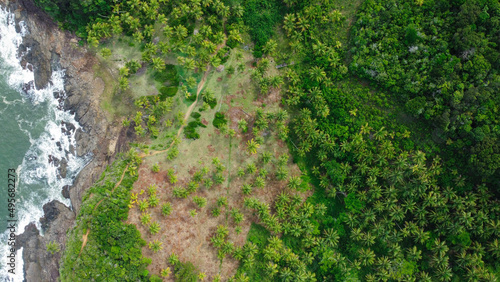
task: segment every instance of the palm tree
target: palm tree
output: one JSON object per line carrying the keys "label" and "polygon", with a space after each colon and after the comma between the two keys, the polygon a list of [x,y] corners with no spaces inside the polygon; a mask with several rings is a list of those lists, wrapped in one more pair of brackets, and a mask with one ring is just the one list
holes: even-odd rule
{"label": "palm tree", "polygon": [[165,25],[163,28],[163,34],[165,37],[170,38],[173,34],[173,28],[168,25]]}
{"label": "palm tree", "polygon": [[164,63],[163,59],[156,57],[155,56],[152,60],[153,68],[154,69],[157,71],[161,71],[165,69],[165,61]]}
{"label": "palm tree", "polygon": [[362,248],[359,251],[359,255],[361,260],[361,264],[365,266],[370,266],[374,264],[375,260],[375,254],[371,249],[367,248],[368,249]]}
{"label": "palm tree", "polygon": [[310,26],[308,20],[301,16],[299,16],[296,23],[298,28],[299,29],[303,32],[309,28]]}
{"label": "palm tree", "polygon": [[449,281],[452,279],[453,275],[453,273],[450,267],[448,266],[443,266],[438,269],[435,274],[436,274],[436,278],[440,281]]}
{"label": "palm tree", "polygon": [[224,41],[225,39],[226,41],[226,36],[222,31],[218,31],[214,36],[213,39],[214,43],[218,45],[218,44],[222,44]]}
{"label": "palm tree", "polygon": [[247,125],[247,121],[243,119],[240,119],[238,122],[238,128],[243,132],[241,133],[245,133],[248,129]]}
{"label": "palm tree", "polygon": [[289,178],[289,182],[287,186],[291,189],[296,189],[300,187],[301,183],[300,177],[296,176],[292,176]]}
{"label": "palm tree", "polygon": [[283,281],[293,281],[293,272],[287,267],[285,267],[281,269],[280,273],[280,277],[282,280]]}
{"label": "palm tree", "polygon": [[153,234],[153,235],[158,233],[161,229],[161,228],[158,222],[154,222],[150,224],[149,229],[150,233]]}
{"label": "palm tree", "polygon": [[179,25],[175,27],[174,33],[176,37],[178,40],[182,40],[187,37],[187,29],[183,25]]}
{"label": "palm tree", "polygon": [[242,43],[243,41],[240,34],[238,30],[234,29],[232,30],[230,30],[229,33],[228,39],[231,40],[238,41],[236,42]]}
{"label": "palm tree", "polygon": [[326,246],[333,248],[336,247],[339,241],[340,237],[337,232],[337,231],[332,228],[328,229],[327,228],[324,232],[325,237],[324,235],[322,242],[324,242]]}
{"label": "palm tree", "polygon": [[141,223],[146,226],[150,224],[151,218],[151,214],[149,213],[143,212],[140,218]]}
{"label": "palm tree", "polygon": [[168,201],[167,203],[162,205],[161,210],[161,212],[163,216],[167,216],[171,214],[172,208],[170,203]]}
{"label": "palm tree", "polygon": [[186,58],[185,60],[184,67],[185,68],[188,70],[194,70],[196,68],[196,64],[194,60],[190,58]]}
{"label": "palm tree", "polygon": [[252,139],[247,142],[247,151],[251,154],[255,154],[257,153],[257,149],[261,146],[255,142],[254,139]]}
{"label": "palm tree", "polygon": [[265,181],[262,177],[258,176],[255,180],[254,185],[257,188],[263,188],[265,185]]}
{"label": "palm tree", "polygon": [[379,141],[386,137],[387,135],[387,130],[386,132],[385,127],[381,127],[379,130],[374,133],[374,138]]}
{"label": "palm tree", "polygon": [[270,260],[266,266],[266,272],[271,278],[273,277],[279,272],[277,264],[276,264],[272,262]]}
{"label": "palm tree", "polygon": [[493,241],[489,243],[488,247],[489,255],[493,256],[491,257],[497,257],[495,258],[500,259],[500,244],[498,239],[494,239]]}
{"label": "palm tree", "polygon": [[155,240],[151,242],[150,241],[149,245],[148,245],[151,250],[155,253],[156,253],[162,249],[163,249],[162,244],[163,243],[157,240]]}
{"label": "palm tree", "polygon": [[284,18],[284,23],[283,28],[290,34],[295,28],[295,24],[296,18],[295,14],[291,13],[293,14],[287,14]]}
{"label": "palm tree", "polygon": [[284,166],[279,166],[276,172],[276,178],[279,180],[284,180],[286,179],[288,175],[288,171],[286,167]]}
{"label": "palm tree", "polygon": [[273,56],[274,53],[277,47],[277,42],[275,40],[271,39],[264,45],[263,50],[264,52],[272,56]]}
{"label": "palm tree", "polygon": [[146,38],[151,38],[151,37],[154,33],[154,27],[151,25],[146,25],[144,28],[144,29],[143,33]]}

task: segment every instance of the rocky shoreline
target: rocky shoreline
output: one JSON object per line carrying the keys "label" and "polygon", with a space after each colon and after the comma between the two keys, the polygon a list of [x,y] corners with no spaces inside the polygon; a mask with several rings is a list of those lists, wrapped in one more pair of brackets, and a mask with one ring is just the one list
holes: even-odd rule
{"label": "rocky shoreline", "polygon": [[[74,226],[76,216],[79,212],[83,194],[98,178],[107,165],[111,163],[115,155],[119,152],[125,151],[129,140],[133,138],[131,133],[118,122],[107,119],[99,104],[99,99],[104,89],[104,82],[98,77],[94,77],[92,66],[98,62],[94,55],[84,48],[78,46],[78,38],[73,34],[59,30],[57,24],[52,21],[48,15],[37,7],[29,0],[20,0],[16,1],[0,0],[0,4],[8,7],[16,15],[16,23],[23,21],[30,33],[24,38],[21,50],[31,50],[28,54],[24,56],[21,63],[23,67],[32,67],[35,75],[35,86],[38,90],[47,86],[53,69],[60,68],[65,69],[65,86],[66,96],[61,97],[60,93],[54,93],[55,97],[59,100],[62,108],[75,114],[75,118],[83,128],[76,131],[75,136],[77,146],[71,150],[73,155],[82,156],[91,153],[92,159],[79,174],[71,187],[64,187],[62,192],[65,197],[71,199],[71,209],[56,200],[44,205],[44,216],[40,219],[43,237],[33,222],[26,227],[24,233],[17,237],[16,248],[23,247],[24,275],[26,281],[57,281],[59,277],[59,267],[61,256],[65,248],[67,231]],[[56,241],[61,247],[61,251],[52,255],[46,251],[46,243]],[[53,160],[59,167],[59,173],[61,177],[65,177],[65,165],[64,160]],[[72,125],[64,124],[61,130],[71,130]]]}

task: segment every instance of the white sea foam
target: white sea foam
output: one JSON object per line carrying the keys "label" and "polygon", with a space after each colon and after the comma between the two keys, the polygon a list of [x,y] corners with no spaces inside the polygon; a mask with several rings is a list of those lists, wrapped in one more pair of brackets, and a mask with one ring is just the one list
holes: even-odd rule
{"label": "white sea foam", "polygon": [[[70,206],[70,201],[64,198],[61,193],[61,189],[66,185],[71,185],[78,172],[83,168],[90,158],[90,156],[78,158],[71,153],[71,147],[76,148],[75,139],[75,133],[80,127],[73,115],[60,109],[59,101],[54,98],[54,91],[65,97],[64,86],[64,70],[53,70],[49,85],[44,89],[34,89],[34,73],[28,69],[23,69],[20,64],[20,55],[18,50],[24,36],[29,32],[24,22],[19,23],[20,33],[16,31],[14,14],[0,7],[0,55],[5,66],[8,70],[8,83],[13,89],[17,89],[21,96],[19,100],[9,101],[3,99],[6,104],[13,102],[32,103],[34,107],[43,107],[46,111],[43,118],[34,122],[44,124],[44,131],[37,137],[33,137],[30,131],[33,121],[24,121],[18,117],[19,128],[29,137],[31,145],[17,171],[19,178],[17,190],[19,196],[16,205],[18,219],[17,234],[21,233],[30,222],[35,222],[40,231],[39,217],[43,216],[42,205],[54,199]],[[4,254],[8,253],[6,242],[8,234],[4,233],[0,235],[0,281],[20,281],[24,279],[22,271],[23,264],[20,249],[17,256],[16,275],[8,275],[6,267],[6,258]],[[58,169],[50,159],[67,160],[67,178],[61,178]],[[69,132],[62,133],[62,124],[72,124],[75,128]],[[29,83],[32,87],[25,93],[22,87]],[[28,99],[23,99],[21,95],[26,95]]]}

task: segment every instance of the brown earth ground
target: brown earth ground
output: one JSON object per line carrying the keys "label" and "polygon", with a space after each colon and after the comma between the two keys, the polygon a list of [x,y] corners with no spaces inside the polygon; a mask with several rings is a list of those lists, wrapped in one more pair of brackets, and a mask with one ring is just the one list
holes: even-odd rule
{"label": "brown earth ground", "polygon": [[[217,250],[211,245],[210,238],[215,232],[218,225],[226,225],[230,228],[228,240],[241,247],[245,242],[252,222],[259,222],[256,216],[248,209],[243,206],[244,198],[241,188],[244,183],[252,184],[257,174],[238,177],[236,173],[239,167],[245,168],[248,163],[254,162],[259,170],[261,168],[260,155],[263,151],[271,152],[275,159],[284,153],[288,154],[288,148],[285,143],[278,139],[271,126],[263,135],[265,142],[260,147],[257,154],[251,156],[246,150],[246,142],[254,137],[251,132],[254,110],[266,102],[265,112],[278,110],[281,96],[279,90],[274,90],[266,97],[258,97],[249,77],[249,72],[234,75],[230,78],[214,71],[207,78],[206,87],[221,95],[220,103],[211,111],[202,113],[202,119],[209,120],[207,128],[200,129],[201,138],[196,140],[184,140],[178,145],[179,155],[175,160],[167,160],[165,151],[159,154],[151,154],[145,157],[139,169],[139,176],[131,193],[139,194],[139,200],[147,199],[147,187],[156,183],[158,190],[159,206],[152,208],[148,208],[147,212],[151,213],[151,222],[159,222],[162,230],[155,235],[151,235],[148,227],[141,224],[140,219],[141,213],[137,205],[130,209],[128,223],[135,224],[147,242],[158,240],[162,242],[163,249],[154,254],[146,245],[143,249],[143,255],[152,259],[149,269],[150,273],[160,275],[161,270],[171,266],[168,262],[168,257],[174,252],[182,262],[190,261],[202,272],[206,274],[206,280],[210,281],[219,273],[224,281],[236,273],[239,263],[228,255],[221,263],[217,256]],[[215,170],[211,160],[217,156],[226,167],[224,174],[226,178],[224,183],[208,189],[201,185],[198,191],[183,199],[174,198],[172,194],[173,187],[186,187],[194,172],[206,165],[210,170],[210,174]],[[265,188],[254,188],[250,197],[255,197],[271,206],[274,198],[286,188],[287,181],[277,181],[274,173],[276,168],[272,161],[264,167],[268,172]],[[229,128],[235,129],[237,133],[234,137],[223,136],[211,123],[215,111],[222,108],[226,115]],[[244,214],[245,220],[239,224],[242,231],[239,235],[235,231],[235,225],[229,212],[233,208],[237,208]],[[229,204],[218,217],[213,217],[210,212],[216,205],[217,197],[226,196]],[[249,131],[243,135],[237,127],[237,121],[244,117],[248,122]],[[207,197],[207,205],[203,208],[197,208],[192,200],[193,196]],[[172,206],[172,213],[167,217],[161,216],[161,205],[170,202]],[[179,181],[175,184],[170,184],[166,171],[170,168],[174,169]],[[289,160],[288,165],[289,176],[301,174],[299,168]],[[154,174],[151,169],[156,162],[161,170]],[[197,215],[193,217],[189,214],[192,209],[197,209]],[[164,281],[173,281],[173,274]],[[249,58],[250,54],[245,54],[245,59]]]}

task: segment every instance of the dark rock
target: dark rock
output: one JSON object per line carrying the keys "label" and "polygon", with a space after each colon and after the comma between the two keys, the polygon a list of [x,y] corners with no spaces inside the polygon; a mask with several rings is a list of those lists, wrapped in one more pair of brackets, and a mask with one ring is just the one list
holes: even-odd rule
{"label": "dark rock", "polygon": [[59,173],[59,174],[62,178],[66,178],[67,172],[67,162],[66,158],[62,158],[60,162],[60,165],[58,169]]}
{"label": "dark rock", "polygon": [[65,185],[62,189],[62,194],[64,198],[69,199],[70,197],[70,185]]}
{"label": "dark rock", "polygon": [[[69,153],[80,156],[93,152],[93,158],[81,171],[77,176],[71,187],[64,187],[62,192],[64,197],[70,198],[72,210],[56,200],[43,207],[45,215],[40,221],[44,232],[44,236],[40,236],[35,224],[28,225],[24,233],[17,236],[18,248],[23,247],[24,272],[26,281],[56,281],[60,280],[58,271],[61,257],[64,251],[67,231],[75,225],[75,215],[79,212],[83,195],[88,188],[97,180],[107,165],[112,162],[116,154],[128,150],[128,144],[135,136],[132,127],[122,129],[120,124],[112,124],[106,117],[99,106],[100,94],[95,86],[92,66],[99,61],[84,48],[74,46],[78,39],[69,32],[58,30],[57,26],[43,10],[33,4],[33,0],[8,1],[9,9],[16,12],[16,21],[25,21],[29,34],[24,38],[20,51],[23,55],[21,60],[24,67],[33,69],[35,76],[35,83],[24,85],[25,92],[36,88],[40,89],[48,85],[53,69],[60,68],[65,69],[65,92],[53,93],[61,108],[75,114],[75,118],[82,127],[77,130],[74,124],[65,124],[60,127],[66,134],[75,132],[76,145],[69,148]],[[58,166],[59,174],[64,177],[67,164],[67,158],[60,160],[51,155],[50,162]],[[48,242],[57,242],[61,247],[61,251],[52,255],[45,250]],[[110,141],[115,135],[119,137],[114,146]],[[0,5],[4,5],[5,1],[0,1]]]}
{"label": "dark rock", "polygon": [[[23,248],[24,271],[25,281],[58,281],[58,275],[59,263],[66,241],[66,232],[72,225],[76,215],[67,207],[63,204],[57,201],[52,201],[43,206],[45,216],[41,218],[42,228],[44,231],[44,236],[40,236],[40,234],[34,223],[31,223],[26,227],[24,232],[16,237],[16,248]],[[61,251],[53,255],[46,251],[46,247],[49,242],[54,242],[61,246]]]}
{"label": "dark rock", "polygon": [[48,159],[49,163],[50,164],[51,164],[55,166],[56,167],[58,167],[60,163],[60,160],[58,158],[51,155],[48,156],[49,160]]}
{"label": "dark rock", "polygon": [[69,146],[69,153],[73,155],[74,157],[75,153],[75,148],[71,143]]}
{"label": "dark rock", "polygon": [[65,123],[64,121],[62,122],[61,123],[61,130],[63,134],[69,135],[73,134],[76,129],[75,125],[74,125],[71,123]]}
{"label": "dark rock", "polygon": [[43,206],[44,215],[40,220],[42,226],[42,230],[46,230],[49,227],[50,223],[54,221],[60,213],[56,204],[56,200],[48,203]]}
{"label": "dark rock", "polygon": [[78,157],[84,156],[86,153],[90,151],[89,149],[90,137],[88,133],[83,131],[79,128],[76,132],[75,137],[77,143],[76,148],[76,152]]}
{"label": "dark rock", "polygon": [[16,237],[16,249],[20,249],[22,246],[26,244],[30,237],[37,236],[39,235],[39,231],[36,226],[34,222],[30,222],[27,226],[26,225],[23,233],[17,236]]}
{"label": "dark rock", "polygon": [[35,85],[36,89],[41,89],[45,88],[48,84],[52,73],[52,69],[48,59],[44,54],[41,47],[39,42],[36,41],[28,37],[24,39],[23,46],[20,50],[25,50],[29,49],[30,51],[26,53],[22,60],[25,60],[30,63],[33,67],[34,73]]}

